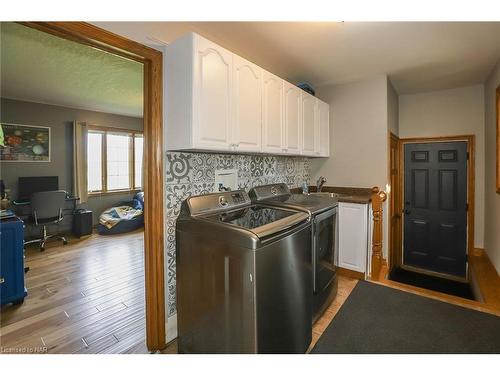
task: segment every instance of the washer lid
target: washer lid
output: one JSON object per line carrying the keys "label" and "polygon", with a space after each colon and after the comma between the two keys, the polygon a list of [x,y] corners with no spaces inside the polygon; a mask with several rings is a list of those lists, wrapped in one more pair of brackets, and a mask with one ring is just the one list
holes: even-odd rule
{"label": "washer lid", "polygon": [[218,214],[204,217],[206,219],[216,221],[223,224],[239,227],[251,232],[261,238],[283,231],[301,223],[308,221],[310,217],[307,213],[284,208],[271,207],[260,205],[253,205],[240,209],[223,212]]}
{"label": "washer lid", "polygon": [[284,206],[288,207],[292,207],[305,209],[309,212],[313,214],[319,213],[328,209],[338,206],[338,203],[336,199],[330,198],[320,197],[312,195],[298,194],[292,194],[289,198],[281,202]]}

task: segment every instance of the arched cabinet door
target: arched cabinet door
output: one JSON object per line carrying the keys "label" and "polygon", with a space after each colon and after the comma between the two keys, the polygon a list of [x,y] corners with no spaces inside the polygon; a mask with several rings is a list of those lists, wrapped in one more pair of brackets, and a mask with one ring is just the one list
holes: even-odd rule
{"label": "arched cabinet door", "polygon": [[283,141],[283,80],[280,78],[268,72],[264,71],[263,76],[263,117],[262,130],[263,134],[262,139],[262,149],[264,152],[275,153],[280,153],[284,152]]}
{"label": "arched cabinet door", "polygon": [[317,120],[319,123],[319,130],[320,138],[319,143],[320,157],[330,157],[330,149],[329,117],[330,107],[327,103],[317,100]]}
{"label": "arched cabinet door", "polygon": [[301,153],[302,131],[302,122],[300,108],[301,110],[301,100],[302,90],[296,86],[286,82],[284,84],[284,144],[285,152],[287,153],[296,155]]}
{"label": "arched cabinet door", "polygon": [[329,143],[328,105],[311,95],[290,83],[195,33],[189,33],[166,46],[164,56],[164,141],[167,150],[214,151],[237,153],[261,153],[281,155],[303,155],[319,157],[329,155]]}
{"label": "arched cabinet door", "polygon": [[232,53],[217,45],[203,38],[197,37],[194,46],[195,50],[194,73],[194,104],[195,108],[193,112],[194,118],[193,138],[195,148],[221,150],[230,149],[231,118],[232,74]]}
{"label": "arched cabinet door", "polygon": [[319,155],[319,120],[317,114],[316,98],[313,96],[304,92],[302,93],[301,106],[301,114],[303,126],[302,139],[302,154],[306,155],[315,156]]}
{"label": "arched cabinet door", "polygon": [[262,122],[262,69],[256,65],[234,54],[233,59],[233,101],[234,120],[232,124],[232,144],[236,151],[251,151],[260,152],[262,148],[261,136]]}

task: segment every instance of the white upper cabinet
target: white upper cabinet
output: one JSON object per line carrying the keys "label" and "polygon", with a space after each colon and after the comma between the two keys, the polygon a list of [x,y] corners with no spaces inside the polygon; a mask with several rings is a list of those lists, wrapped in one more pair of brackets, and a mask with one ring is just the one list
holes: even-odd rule
{"label": "white upper cabinet", "polygon": [[320,138],[319,142],[320,154],[321,157],[330,157],[329,146],[330,142],[329,133],[329,114],[330,108],[328,104],[321,101],[317,99],[317,116],[319,123],[319,130]]}
{"label": "white upper cabinet", "polygon": [[261,138],[262,120],[262,69],[256,65],[234,54],[233,59],[233,96],[234,100],[233,107],[234,114],[232,128],[232,144],[236,151],[260,152],[262,148]]}
{"label": "white upper cabinet", "polygon": [[284,149],[285,153],[294,154],[301,154],[301,149],[302,135],[301,102],[302,90],[296,86],[284,81]]}
{"label": "white upper cabinet", "polygon": [[164,143],[168,150],[187,150],[261,153],[318,156],[329,156],[328,120],[329,106],[293,85],[197,34],[189,33],[173,42],[165,48],[164,59],[164,120]]}
{"label": "white upper cabinet", "polygon": [[228,51],[217,45],[203,38],[196,38],[195,49],[194,76],[194,92],[195,96],[194,109],[194,138],[196,147],[215,149],[227,149],[230,145],[231,126],[232,122],[231,114],[232,78],[232,54]]}
{"label": "white upper cabinet", "polygon": [[164,57],[164,117],[165,121],[164,132],[164,143],[168,150],[201,150],[230,151],[231,147],[233,54],[223,48],[193,33],[189,33],[166,47]]}
{"label": "white upper cabinet", "polygon": [[319,146],[319,120],[318,118],[316,98],[306,92],[302,93],[301,106],[301,114],[303,127],[302,128],[302,155],[319,156],[320,151]]}
{"label": "white upper cabinet", "polygon": [[262,140],[262,151],[270,153],[280,153],[284,152],[283,141],[283,85],[284,81],[278,77],[268,72],[264,71],[263,76],[263,112],[262,131],[263,135]]}

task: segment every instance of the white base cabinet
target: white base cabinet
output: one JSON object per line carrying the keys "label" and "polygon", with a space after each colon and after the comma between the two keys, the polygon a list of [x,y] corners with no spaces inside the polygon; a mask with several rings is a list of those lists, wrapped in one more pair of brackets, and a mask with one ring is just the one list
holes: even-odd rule
{"label": "white base cabinet", "polygon": [[366,273],[367,267],[367,260],[369,252],[370,242],[371,237],[369,234],[370,222],[369,211],[370,204],[359,204],[355,203],[339,202],[338,221],[338,266],[347,269],[363,273]]}
{"label": "white base cabinet", "polygon": [[285,155],[302,155],[320,157],[329,157],[329,105],[273,74],[214,43],[194,33],[189,33],[166,46],[164,57],[164,133],[165,137],[164,142],[167,150],[174,150],[262,153]]}

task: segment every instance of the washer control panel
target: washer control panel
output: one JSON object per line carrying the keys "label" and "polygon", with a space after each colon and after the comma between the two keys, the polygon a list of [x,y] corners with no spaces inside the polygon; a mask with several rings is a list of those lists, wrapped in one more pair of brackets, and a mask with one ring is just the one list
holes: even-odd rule
{"label": "washer control panel", "polygon": [[234,204],[241,204],[246,202],[245,197],[242,192],[237,192],[239,191],[232,193],[231,196],[232,199]]}
{"label": "washer control panel", "polygon": [[290,191],[285,183],[278,183],[272,184],[259,186],[252,188],[249,192],[250,198],[254,201],[259,201],[269,199],[273,199],[279,197],[287,197],[291,195]]}
{"label": "washer control panel", "polygon": [[193,215],[209,213],[235,209],[246,206],[251,204],[250,198],[246,192],[242,190],[236,190],[238,191],[222,192],[189,197],[186,201],[186,204],[190,214]]}

